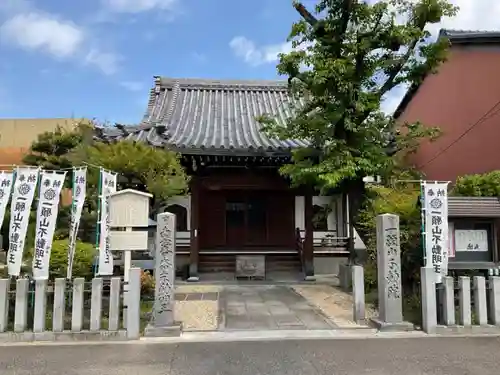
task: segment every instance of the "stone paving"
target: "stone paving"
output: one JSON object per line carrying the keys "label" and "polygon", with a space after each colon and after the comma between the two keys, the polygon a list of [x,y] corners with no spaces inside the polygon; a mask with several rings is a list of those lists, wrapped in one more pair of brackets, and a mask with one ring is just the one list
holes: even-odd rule
{"label": "stone paving", "polygon": [[289,286],[225,286],[220,293],[221,321],[220,330],[275,330],[279,329],[296,330],[331,329],[335,327],[322,313],[307,302],[303,297],[296,293]]}
{"label": "stone paving", "polygon": [[[352,296],[333,286],[320,284],[272,285],[204,285],[184,284],[176,287],[175,319],[182,322],[184,331],[287,330],[318,330],[342,328],[369,328],[364,324],[358,324],[352,321]],[[376,313],[367,306],[367,317],[372,317]]]}

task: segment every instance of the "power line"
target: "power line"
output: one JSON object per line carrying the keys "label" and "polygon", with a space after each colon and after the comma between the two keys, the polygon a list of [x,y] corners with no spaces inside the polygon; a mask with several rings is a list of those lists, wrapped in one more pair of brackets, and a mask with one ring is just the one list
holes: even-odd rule
{"label": "power line", "polygon": [[461,140],[477,126],[481,124],[485,121],[496,115],[500,112],[500,108],[493,113],[490,112],[494,111],[500,104],[500,99],[486,112],[474,123],[465,130],[459,137],[429,160],[416,168],[422,168],[426,166],[435,160],[439,157],[446,152]]}

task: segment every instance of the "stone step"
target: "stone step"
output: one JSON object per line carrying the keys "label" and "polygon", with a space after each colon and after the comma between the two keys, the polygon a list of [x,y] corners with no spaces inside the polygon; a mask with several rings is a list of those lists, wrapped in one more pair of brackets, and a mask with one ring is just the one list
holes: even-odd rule
{"label": "stone step", "polygon": [[[237,255],[231,254],[224,255],[220,254],[201,254],[199,261],[199,272],[202,273],[225,272],[235,272],[236,260]],[[287,254],[281,255],[266,255],[266,272],[281,271],[294,271],[301,270],[301,263],[298,254]]]}

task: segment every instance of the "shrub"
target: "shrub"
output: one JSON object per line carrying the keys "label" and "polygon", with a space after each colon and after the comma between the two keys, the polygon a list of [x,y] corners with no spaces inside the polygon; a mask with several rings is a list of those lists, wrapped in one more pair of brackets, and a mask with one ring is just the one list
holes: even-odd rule
{"label": "shrub", "polygon": [[[92,267],[95,253],[95,248],[92,244],[79,241],[77,241],[76,244],[73,266],[73,277],[82,277],[86,279],[91,279],[93,275]],[[67,254],[69,243],[68,239],[66,239],[53,241],[50,260],[49,277],[51,280],[57,278],[66,278],[67,266]],[[31,264],[33,255],[33,249],[30,249],[27,255],[29,264]]]}
{"label": "shrub", "polygon": [[421,235],[421,213],[418,204],[420,189],[418,185],[403,184],[393,187],[372,186],[368,187],[368,197],[364,208],[358,216],[357,227],[365,236],[368,255],[368,263],[365,268],[365,280],[367,292],[373,290],[377,287],[377,279],[376,264],[377,260],[376,239],[376,217],[381,214],[389,213],[398,215],[400,219],[400,240],[401,246],[402,280],[403,288],[412,292],[416,282],[419,278],[419,270],[421,266],[423,257]]}
{"label": "shrub", "polygon": [[462,176],[458,178],[452,192],[453,195],[462,196],[467,196],[476,197],[480,196],[487,197],[500,197],[500,171],[494,171],[488,173]]}
{"label": "shrub", "polygon": [[153,276],[147,271],[141,271],[141,295],[150,295],[154,294],[155,286],[155,280]]}

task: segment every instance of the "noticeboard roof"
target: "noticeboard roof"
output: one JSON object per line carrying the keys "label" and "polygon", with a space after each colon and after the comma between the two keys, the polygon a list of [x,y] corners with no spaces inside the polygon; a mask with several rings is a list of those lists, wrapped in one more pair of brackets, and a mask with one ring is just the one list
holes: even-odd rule
{"label": "noticeboard roof", "polygon": [[496,197],[448,197],[448,217],[466,217],[489,218],[500,218],[500,199]]}

